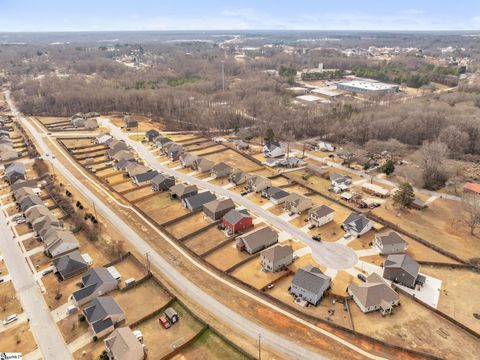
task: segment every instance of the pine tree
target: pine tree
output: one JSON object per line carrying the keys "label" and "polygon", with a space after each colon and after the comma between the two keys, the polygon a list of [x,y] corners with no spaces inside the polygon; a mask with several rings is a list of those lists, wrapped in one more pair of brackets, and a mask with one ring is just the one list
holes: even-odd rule
{"label": "pine tree", "polygon": [[399,187],[399,189],[394,193],[393,198],[393,202],[395,206],[401,209],[410,209],[415,199],[415,196],[413,188],[410,183],[402,183]]}

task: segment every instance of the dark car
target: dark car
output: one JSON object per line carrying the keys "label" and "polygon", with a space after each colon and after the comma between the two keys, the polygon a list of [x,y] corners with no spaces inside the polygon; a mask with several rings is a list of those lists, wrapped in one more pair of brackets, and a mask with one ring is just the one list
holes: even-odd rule
{"label": "dark car", "polygon": [[314,235],[313,237],[312,235],[312,240],[320,242],[321,241],[321,237],[318,235]]}
{"label": "dark car", "polygon": [[357,275],[357,278],[363,282],[366,282],[367,280],[366,276],[364,274],[360,273]]}

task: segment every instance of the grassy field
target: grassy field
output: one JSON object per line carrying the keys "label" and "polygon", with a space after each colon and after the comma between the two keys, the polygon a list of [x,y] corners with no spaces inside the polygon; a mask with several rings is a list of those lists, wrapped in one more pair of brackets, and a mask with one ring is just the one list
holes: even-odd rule
{"label": "grassy field", "polygon": [[0,284],[0,294],[2,298],[0,305],[0,319],[3,319],[13,314],[18,314],[23,311],[22,307],[19,301],[16,296],[16,291],[11,281]]}
{"label": "grassy field", "polygon": [[[226,163],[234,169],[239,169],[246,172],[250,172],[254,169],[258,168],[259,165],[231,149],[218,153],[205,156],[207,158],[217,163],[222,162]],[[211,147],[213,148],[206,149],[204,152],[214,151],[217,148]],[[225,147],[221,146],[219,149]]]}
{"label": "grassy field", "polygon": [[21,353],[25,355],[35,350],[36,344],[32,334],[29,327],[28,323],[24,323],[19,325],[5,331],[1,333],[0,340],[0,348],[2,352],[16,352]]}

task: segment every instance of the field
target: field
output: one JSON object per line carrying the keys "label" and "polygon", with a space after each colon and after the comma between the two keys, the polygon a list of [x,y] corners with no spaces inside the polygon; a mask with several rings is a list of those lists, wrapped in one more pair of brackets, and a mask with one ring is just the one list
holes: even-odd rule
{"label": "field", "polygon": [[0,294],[1,298],[0,305],[0,317],[2,320],[10,315],[14,314],[18,314],[22,312],[22,307],[19,301],[16,296],[16,291],[11,281],[0,284]]}
{"label": "field", "polygon": [[[231,149],[227,149],[229,150],[223,151],[218,153],[205,156],[206,158],[215,162],[216,163],[224,162],[234,169],[239,169],[246,172],[249,172],[259,167],[259,165],[257,164]],[[205,152],[215,151],[215,147],[210,149],[206,149]]]}
{"label": "field", "polygon": [[166,230],[172,234],[175,238],[180,238],[208,225],[212,222],[209,220],[205,219],[204,212],[200,211],[185,219],[181,221],[175,223],[166,227]]}
{"label": "field", "polygon": [[225,270],[245,259],[250,256],[247,252],[243,251],[241,252],[236,249],[234,242],[225,245],[211,254],[204,258],[214,266],[221,270]]}
{"label": "field", "polygon": [[29,327],[28,323],[24,323],[9,329],[1,333],[0,340],[0,348],[2,352],[17,352],[21,353],[25,355],[35,350],[37,346],[34,339]]}
{"label": "field", "polygon": [[168,193],[159,193],[159,195],[139,202],[136,205],[151,217],[155,221],[160,224],[178,217],[189,212],[189,211],[182,206],[180,201],[171,199],[170,198]]}
{"label": "field", "polygon": [[196,254],[201,254],[208,250],[212,248],[216,245],[227,239],[227,238],[223,232],[219,230],[215,227],[212,227],[207,230],[202,232],[194,237],[190,238],[184,242],[186,246],[193,250]]}
{"label": "field", "polygon": [[0,276],[4,276],[8,274],[8,269],[4,260],[0,260]]}
{"label": "field", "polygon": [[131,278],[138,280],[142,278],[146,275],[146,271],[138,264],[132,256],[129,256],[124,258],[121,262],[116,263],[114,266],[121,275],[122,279],[125,280]]}

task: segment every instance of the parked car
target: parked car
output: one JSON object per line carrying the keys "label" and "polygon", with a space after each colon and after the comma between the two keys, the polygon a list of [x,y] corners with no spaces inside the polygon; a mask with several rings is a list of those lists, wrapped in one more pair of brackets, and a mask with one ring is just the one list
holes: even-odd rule
{"label": "parked car", "polygon": [[315,224],[311,224],[308,226],[308,230],[311,230],[315,228],[317,226]]}
{"label": "parked car", "polygon": [[346,233],[343,237],[345,238],[343,239],[348,239],[353,235],[351,233]]}
{"label": "parked car", "polygon": [[17,320],[18,320],[18,318],[16,314],[14,314],[9,316],[4,320],[3,321],[3,325],[5,326]]}
{"label": "parked car", "polygon": [[4,279],[2,278],[0,278],[0,284],[4,282]]}
{"label": "parked car", "polygon": [[21,219],[25,220],[25,217],[22,215],[18,215],[14,217],[13,219],[14,221],[23,220]]}
{"label": "parked car", "polygon": [[22,219],[20,219],[16,220],[17,225],[18,224],[22,224],[26,222],[26,219],[24,218]]}
{"label": "parked car", "polygon": [[171,327],[171,325],[165,316],[166,315],[162,315],[159,319],[159,321],[164,328],[167,329]]}
{"label": "parked car", "polygon": [[314,235],[313,237],[312,235],[312,240],[320,242],[321,241],[321,237],[318,235]]}
{"label": "parked car", "polygon": [[268,285],[267,288],[268,289],[272,289],[275,285],[272,283]]}
{"label": "parked car", "polygon": [[360,273],[357,275],[357,278],[363,282],[366,282],[367,280],[366,276],[364,274]]}
{"label": "parked car", "polygon": [[79,309],[80,308],[74,305],[69,305],[67,308],[67,312],[66,310],[67,315],[70,315],[75,313],[78,312]]}
{"label": "parked car", "polygon": [[244,196],[248,194],[250,192],[248,191],[244,191],[239,194],[242,196]]}
{"label": "parked car", "polygon": [[54,270],[50,268],[50,269],[45,270],[42,272],[42,276],[45,276],[53,272]]}

